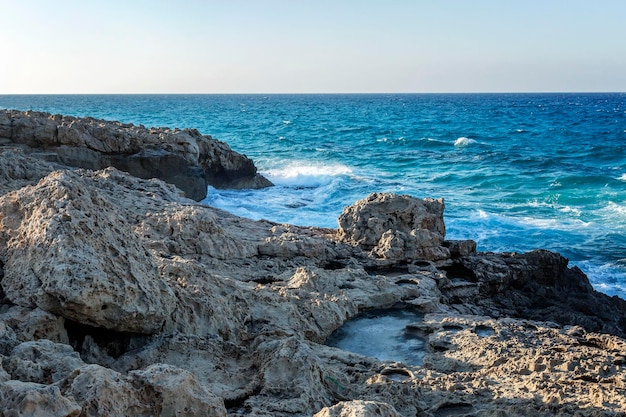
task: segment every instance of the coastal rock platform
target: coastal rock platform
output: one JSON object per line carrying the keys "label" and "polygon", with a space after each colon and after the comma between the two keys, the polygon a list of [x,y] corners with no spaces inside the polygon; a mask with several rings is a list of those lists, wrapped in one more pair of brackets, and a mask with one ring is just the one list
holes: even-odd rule
{"label": "coastal rock platform", "polygon": [[[614,416],[626,414],[626,301],[595,292],[584,274],[559,254],[541,250],[523,254],[477,252],[475,242],[445,240],[444,201],[380,193],[371,195],[344,210],[335,229],[305,227],[244,219],[186,198],[178,188],[159,179],[141,179],[115,168],[81,169],[65,166],[58,157],[42,158],[29,149],[0,147],[0,415],[31,416],[425,416]],[[325,345],[330,336],[349,321],[373,311],[410,311],[417,318],[404,329],[422,342],[423,358],[418,364],[367,356]]]}

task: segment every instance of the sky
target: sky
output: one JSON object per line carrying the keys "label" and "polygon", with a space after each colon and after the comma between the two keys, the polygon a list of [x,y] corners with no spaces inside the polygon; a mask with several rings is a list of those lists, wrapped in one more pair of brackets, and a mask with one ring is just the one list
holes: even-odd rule
{"label": "sky", "polygon": [[549,92],[626,91],[626,0],[221,0],[106,0],[0,0],[0,94],[197,93],[322,93]]}

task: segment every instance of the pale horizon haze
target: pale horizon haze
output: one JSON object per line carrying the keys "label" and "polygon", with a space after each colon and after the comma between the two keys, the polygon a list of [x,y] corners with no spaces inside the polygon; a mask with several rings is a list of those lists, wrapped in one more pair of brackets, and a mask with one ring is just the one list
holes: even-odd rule
{"label": "pale horizon haze", "polygon": [[105,2],[64,0],[56,1],[35,0],[29,1],[0,0],[0,41],[4,48],[0,64],[0,94],[198,93],[434,93],[461,92],[626,92],[626,0],[525,0],[470,0],[302,1],[280,1],[112,0]]}

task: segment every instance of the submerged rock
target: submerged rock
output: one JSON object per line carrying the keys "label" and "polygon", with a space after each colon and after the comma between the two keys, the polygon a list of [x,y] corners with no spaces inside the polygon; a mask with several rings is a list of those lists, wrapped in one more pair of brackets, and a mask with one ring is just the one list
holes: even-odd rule
{"label": "submerged rock", "polygon": [[[98,171],[65,169],[25,150],[0,151],[0,410],[12,415],[108,416],[243,415],[268,416],[335,416],[564,415],[609,415],[626,413],[625,302],[593,291],[585,275],[559,255],[545,250],[519,254],[479,253],[473,241],[446,241],[442,200],[421,200],[406,196],[375,194],[344,210],[337,230],[308,228],[244,219],[184,198],[176,188],[157,179],[142,180],[113,168]],[[400,326],[410,334],[402,348],[421,351],[420,361],[384,357],[368,352],[356,353],[324,345],[331,334],[352,319],[390,308],[400,312],[413,312],[422,319]],[[4,111],[0,134],[28,138],[33,129],[52,135],[67,119],[37,118],[34,124],[12,122]],[[125,148],[103,135],[96,149],[121,153]],[[89,135],[100,137],[94,121],[72,139],[78,143]]]}

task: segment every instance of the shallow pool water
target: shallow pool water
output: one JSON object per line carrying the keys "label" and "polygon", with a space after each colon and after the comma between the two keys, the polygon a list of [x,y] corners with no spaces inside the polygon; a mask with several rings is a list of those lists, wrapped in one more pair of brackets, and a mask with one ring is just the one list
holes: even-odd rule
{"label": "shallow pool water", "polygon": [[386,361],[400,362],[412,365],[421,365],[425,354],[425,341],[408,325],[421,322],[423,317],[421,314],[411,311],[395,309],[386,309],[384,310],[372,310],[359,315],[348,321],[327,339],[326,344],[330,346]]}

